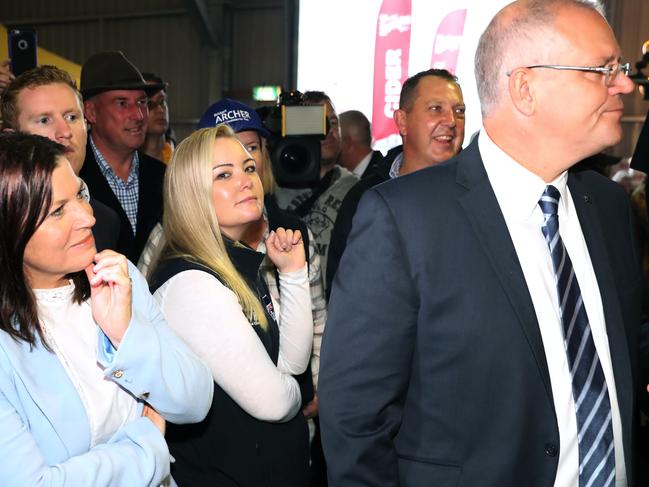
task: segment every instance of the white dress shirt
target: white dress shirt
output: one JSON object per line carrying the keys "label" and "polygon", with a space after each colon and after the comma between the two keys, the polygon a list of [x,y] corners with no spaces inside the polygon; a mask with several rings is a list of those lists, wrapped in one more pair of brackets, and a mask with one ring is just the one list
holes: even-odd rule
{"label": "white dress shirt", "polygon": [[601,298],[596,277],[567,182],[567,171],[551,182],[547,183],[511,158],[494,143],[483,128],[478,141],[480,151],[489,180],[494,191],[516,251],[533,304],[540,329],[548,366],[560,438],[560,452],[555,487],[573,487],[579,484],[578,476],[579,458],[576,415],[572,391],[572,382],[564,342],[555,273],[549,249],[542,233],[543,215],[538,202],[548,184],[555,186],[561,195],[558,207],[559,228],[561,237],[572,261],[589,321],[594,342],[605,377],[611,402],[616,468],[616,487],[627,486],[620,415]]}
{"label": "white dress shirt", "polygon": [[92,309],[89,300],[78,305],[72,301],[74,286],[70,280],[70,285],[53,289],[34,290],[41,324],[48,343],[59,359],[72,383],[78,392],[87,414],[91,434],[90,447],[106,442],[125,424],[138,416],[138,405],[134,397],[124,390],[116,383],[104,377],[104,372],[97,359],[97,326],[92,316]]}
{"label": "white dress shirt", "polygon": [[370,151],[367,155],[362,158],[361,160],[351,172],[359,178],[361,178],[363,174],[367,168],[369,164],[373,154],[373,151]]}

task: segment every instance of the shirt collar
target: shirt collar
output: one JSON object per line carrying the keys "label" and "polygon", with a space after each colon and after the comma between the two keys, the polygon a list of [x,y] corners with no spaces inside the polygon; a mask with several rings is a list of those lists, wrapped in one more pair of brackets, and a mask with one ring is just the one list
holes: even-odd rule
{"label": "shirt collar", "polygon": [[353,170],[352,173],[359,177],[360,178],[363,174],[367,168],[372,157],[374,151],[370,151],[357,165]]}
{"label": "shirt collar", "polygon": [[400,176],[399,175],[399,171],[400,172],[403,160],[403,152],[400,152],[395,158],[392,163],[389,171],[389,175],[390,179],[395,179]]}
{"label": "shirt collar", "polygon": [[555,186],[561,194],[560,205],[565,212],[565,200],[567,193],[567,170],[560,174],[554,181],[547,183],[538,176],[517,162],[502,150],[489,136],[485,129],[483,128],[478,139],[480,153],[491,185],[495,193],[503,214],[517,220],[528,220],[539,207],[538,203],[548,184]]}
{"label": "shirt collar", "polygon": [[[112,177],[116,179],[120,179],[115,173],[103,155],[96,146],[91,132],[89,138],[91,148],[98,164],[101,172],[104,177]],[[133,181],[139,174],[139,155],[137,149],[133,154],[131,166],[127,180],[127,184]]]}

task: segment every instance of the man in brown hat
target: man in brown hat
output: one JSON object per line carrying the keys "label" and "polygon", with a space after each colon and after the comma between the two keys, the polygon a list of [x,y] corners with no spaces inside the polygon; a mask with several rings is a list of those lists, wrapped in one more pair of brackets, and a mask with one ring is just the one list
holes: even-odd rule
{"label": "man in brown hat", "polygon": [[152,229],[162,216],[162,186],[165,168],[163,163],[137,150],[143,144],[146,134],[148,117],[147,96],[160,90],[164,86],[146,83],[138,69],[119,51],[97,53],[83,63],[81,75],[81,91],[84,102],[85,116],[91,127],[85,162],[80,175],[88,185],[93,196],[116,211],[120,218],[120,235],[117,250],[136,263]]}

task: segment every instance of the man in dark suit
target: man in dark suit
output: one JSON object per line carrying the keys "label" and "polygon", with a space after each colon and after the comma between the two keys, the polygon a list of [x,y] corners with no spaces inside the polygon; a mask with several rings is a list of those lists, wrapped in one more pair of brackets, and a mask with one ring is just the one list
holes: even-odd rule
{"label": "man in dark suit", "polygon": [[[332,232],[328,255],[328,265],[326,271],[326,287],[328,299],[333,280],[343,254],[352,225],[352,221],[361,198],[368,189],[387,180],[448,160],[460,151],[464,138],[465,116],[465,106],[461,89],[456,77],[444,69],[430,69],[418,73],[407,79],[400,92],[399,109],[394,112],[394,119],[403,141],[403,145],[388,153],[387,157],[370,164],[359,182],[350,189],[341,203]],[[358,130],[365,126],[360,118],[352,112],[341,113],[341,125],[344,142],[347,120],[357,120]],[[369,135],[369,123],[362,113],[358,112],[367,122],[366,128]]]}
{"label": "man in dark suit", "polygon": [[355,110],[350,110],[340,114],[339,119],[341,130],[341,149],[339,161],[340,165],[344,167],[361,179],[369,174],[369,170],[383,161],[383,155],[378,151],[374,151],[371,146],[372,142],[371,125],[368,119],[362,112]]}
{"label": "man in dark suit", "polygon": [[524,487],[635,485],[633,435],[638,381],[638,348],[643,288],[628,201],[622,189],[594,172],[567,173],[572,164],[621,140],[622,95],[634,89],[619,58],[620,49],[607,22],[593,4],[578,0],[530,0],[513,2],[496,15],[483,34],[476,53],[476,72],[484,127],[476,141],[452,160],[370,189],[361,202],[333,287],[322,351],[319,389],[322,435],[331,486],[472,486]]}
{"label": "man in dark suit", "polygon": [[80,175],[88,185],[93,196],[117,212],[120,220],[120,233],[117,249],[133,262],[137,262],[152,229],[162,216],[162,190],[165,168],[163,163],[137,150],[144,143],[148,118],[147,95],[159,91],[165,85],[146,83],[138,69],[120,52],[103,52],[92,56],[82,65],[81,78],[81,91],[84,101],[85,116],[91,127],[86,153],[86,159]]}
{"label": "man in dark suit", "polygon": [[[34,68],[23,73],[10,82],[1,98],[2,129],[41,135],[57,142],[66,147],[66,156],[77,176],[83,165],[86,152],[87,130],[83,112],[81,96],[69,73],[56,67],[44,65]],[[96,222],[92,229],[97,250],[116,249],[120,226],[118,216],[113,210],[94,198],[91,193],[89,200]]]}

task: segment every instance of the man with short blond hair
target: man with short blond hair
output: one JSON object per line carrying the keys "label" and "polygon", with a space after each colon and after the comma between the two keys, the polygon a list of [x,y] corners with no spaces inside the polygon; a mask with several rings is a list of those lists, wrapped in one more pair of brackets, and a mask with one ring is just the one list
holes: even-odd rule
{"label": "man with short blond hair", "polygon": [[[3,130],[8,130],[41,135],[59,143],[66,148],[66,156],[74,171],[78,175],[84,163],[86,152],[87,129],[83,113],[81,97],[74,81],[67,72],[54,66],[43,65],[24,72],[9,83],[0,100],[0,110]],[[113,249],[117,247],[119,232],[119,219],[114,211],[96,199],[90,194],[90,202],[96,221],[93,231],[98,252],[107,248]]]}

